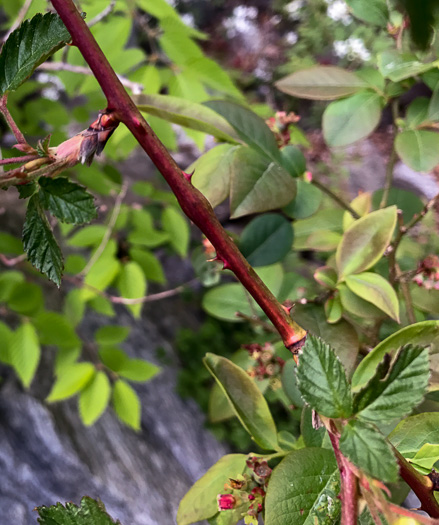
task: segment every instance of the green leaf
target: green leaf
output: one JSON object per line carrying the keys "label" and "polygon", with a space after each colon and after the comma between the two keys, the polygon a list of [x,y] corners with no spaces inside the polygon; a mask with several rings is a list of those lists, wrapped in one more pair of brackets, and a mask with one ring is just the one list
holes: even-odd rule
{"label": "green leaf", "polygon": [[169,241],[171,245],[179,255],[183,258],[187,256],[190,238],[190,230],[187,222],[184,216],[173,206],[168,206],[163,210],[162,217],[162,224],[164,229],[169,235]]}
{"label": "green leaf", "polygon": [[324,305],[328,323],[332,324],[336,323],[341,319],[343,311],[340,295],[336,295],[331,297],[326,301]]}
{"label": "green leaf", "polygon": [[113,392],[113,407],[120,420],[138,432],[140,430],[141,416],[141,404],[138,396],[132,387],[122,380],[118,380],[114,383]]}
{"label": "green leaf", "polygon": [[439,412],[430,412],[414,415],[409,417],[400,422],[388,437],[391,442],[405,458],[413,458],[420,449],[428,443],[439,443]]}
{"label": "green leaf", "polygon": [[439,136],[436,132],[424,130],[407,130],[398,134],[395,141],[395,149],[402,161],[414,170],[420,172],[427,172],[432,170],[439,162]]}
{"label": "green leaf", "polygon": [[339,283],[337,287],[342,305],[343,309],[347,312],[361,319],[371,319],[376,320],[385,317],[383,311],[378,308],[373,304],[361,298],[350,290],[345,283]]}
{"label": "green leaf", "polygon": [[[144,297],[146,295],[147,283],[141,268],[136,262],[131,261],[127,263],[122,267],[122,271],[119,277],[118,285],[122,298],[135,299]],[[125,306],[133,313],[134,318],[140,318],[142,307],[142,303],[139,303]]]}
{"label": "green leaf", "polygon": [[323,440],[326,434],[326,428],[323,426],[317,429],[313,427],[313,411],[307,404],[303,408],[301,417],[300,426],[300,433],[304,443],[306,447],[322,447]]}
{"label": "green leaf", "polygon": [[282,387],[285,393],[294,406],[300,408],[304,406],[304,402],[299,389],[297,385],[297,378],[296,369],[297,367],[293,359],[288,359],[283,367],[281,376],[282,382]]}
{"label": "green leaf", "polygon": [[24,21],[8,38],[3,47],[0,54],[0,94],[2,95],[9,91],[14,91],[30,76],[37,66],[44,62],[47,58],[71,40],[70,35],[59,16],[52,13],[43,14],[37,14],[32,19]]}
{"label": "green leaf", "polygon": [[427,470],[429,472],[432,470],[435,464],[439,459],[439,444],[434,444],[426,443],[418,450],[414,457],[410,459],[410,462],[414,464],[413,466],[416,468],[420,467]]}
{"label": "green leaf", "polygon": [[132,260],[136,262],[140,266],[144,273],[146,279],[162,284],[166,283],[166,278],[161,264],[157,257],[152,253],[146,250],[141,249],[137,248],[131,248],[129,253]]}
{"label": "green leaf", "polygon": [[41,506],[36,509],[40,517],[38,521],[40,525],[120,525],[119,521],[115,522],[106,512],[105,507],[102,502],[94,500],[88,497],[82,497],[80,508],[69,502],[64,506],[59,503],[51,507]]}
{"label": "green leaf", "polygon": [[297,146],[290,144],[282,148],[281,153],[280,163],[289,174],[293,177],[299,177],[305,173],[306,167],[306,160],[303,154]]}
{"label": "green leaf", "polygon": [[4,232],[0,232],[0,252],[6,255],[6,254],[15,255],[19,255],[23,253],[22,244],[19,239],[12,235]]}
{"label": "green leaf", "polygon": [[[359,194],[356,198],[351,201],[350,205],[353,210],[357,212],[360,218],[370,213],[372,205],[371,193],[367,192]],[[350,212],[346,211],[343,216],[343,230],[345,231],[354,223],[356,219],[352,216]]]}
{"label": "green leaf", "polygon": [[130,327],[126,326],[109,325],[100,327],[95,333],[95,339],[98,344],[103,345],[113,345],[121,343],[127,338],[130,332]]}
{"label": "green leaf", "polygon": [[276,427],[267,403],[264,397],[246,372],[226,358],[208,353],[204,359],[204,364],[220,386],[224,392],[234,409],[235,413],[243,426],[261,448],[268,450],[278,450],[277,434]]}
{"label": "green leaf", "polygon": [[169,234],[164,231],[160,231],[155,229],[152,215],[147,210],[139,209],[133,209],[131,213],[134,230],[129,234],[128,239],[129,243],[138,244],[150,248],[154,248],[169,241]]}
{"label": "green leaf", "polygon": [[245,471],[247,455],[242,454],[230,454],[223,457],[204,474],[191,488],[182,499],[179,506],[177,516],[177,525],[187,525],[213,517],[218,511],[217,500],[217,496],[224,491],[224,484],[228,482],[229,478],[235,479]]}
{"label": "green leaf", "polygon": [[95,246],[99,245],[102,241],[107,229],[105,225],[92,225],[81,229],[74,234],[69,240],[68,238],[67,245],[80,248],[82,247]]}
{"label": "green leaf", "polygon": [[396,482],[398,478],[398,466],[394,455],[390,445],[379,431],[373,425],[356,420],[351,420],[343,428],[339,443],[341,453],[351,462],[367,474],[383,482]]}
{"label": "green leaf", "polygon": [[307,305],[296,305],[294,312],[296,322],[312,334],[319,337],[333,348],[350,376],[357,363],[357,357],[359,345],[358,336],[354,328],[347,321],[342,320],[335,324],[328,324],[323,308],[312,304]]}
{"label": "green leaf", "polygon": [[85,313],[85,309],[86,305],[82,298],[81,289],[74,289],[66,294],[63,310],[65,316],[74,328],[81,322]]}
{"label": "green leaf", "polygon": [[[87,274],[84,280],[85,284],[102,291],[106,289],[115,279],[121,271],[121,263],[113,256],[109,256],[103,253],[99,260],[95,263]],[[82,297],[85,302],[96,297],[98,293],[89,288],[85,287],[82,290]]]}
{"label": "green leaf", "polygon": [[[408,222],[412,218],[414,214],[421,212],[424,206],[422,200],[410,191],[403,190],[399,188],[391,188],[388,197],[387,206],[396,205],[397,209],[402,210],[403,214],[404,222]],[[378,209],[382,199],[383,191],[382,189],[373,193],[372,202],[373,208]]]}
{"label": "green leaf", "polygon": [[63,268],[63,257],[48,221],[44,213],[37,193],[30,198],[27,209],[26,216],[23,228],[23,246],[28,258],[32,265],[43,273],[59,287],[60,287]]}
{"label": "green leaf", "polygon": [[241,141],[233,127],[215,111],[201,104],[196,103],[189,100],[168,95],[148,95],[142,94],[132,97],[139,110],[161,118],[170,122],[192,129],[204,132],[213,136],[222,141],[235,143]]}
{"label": "green leaf", "polygon": [[75,331],[73,326],[66,316],[52,311],[43,311],[36,316],[32,321],[38,333],[39,339],[41,344],[50,345],[57,345],[60,347],[68,347],[72,348],[80,346],[81,342]]}
{"label": "green leaf", "polygon": [[86,191],[83,187],[75,183],[70,182],[67,178],[61,177],[53,179],[46,177],[40,177],[39,184],[41,189],[40,194],[42,205],[61,221],[66,223],[81,224],[87,223],[97,217],[97,212],[94,202],[93,196]]}
{"label": "green leaf", "polygon": [[37,334],[33,326],[29,323],[23,323],[13,334],[10,341],[10,357],[11,363],[20,379],[24,387],[28,388],[30,385],[37,369],[41,352]]}
{"label": "green leaf", "polygon": [[57,376],[61,374],[63,369],[70,366],[75,363],[76,363],[79,358],[81,354],[82,349],[80,347],[72,348],[66,347],[62,347],[57,351],[56,358],[54,369],[55,373]]}
{"label": "green leaf", "polygon": [[12,341],[13,333],[11,329],[4,323],[0,321],[0,361],[6,364],[12,365],[11,359],[10,354],[11,356],[10,346]]}
{"label": "green leaf", "polygon": [[111,388],[109,380],[106,374],[101,371],[97,371],[93,378],[85,388],[81,392],[79,398],[79,412],[82,422],[87,426],[91,426],[99,419],[106,409],[110,400]]}
{"label": "green leaf", "polygon": [[363,91],[348,98],[330,103],[324,112],[322,125],[324,138],[328,145],[332,147],[337,147],[346,146],[366,137],[373,132],[381,119],[382,97],[375,92],[369,91]]}
{"label": "green leaf", "polygon": [[12,289],[8,301],[8,308],[23,315],[34,316],[43,306],[43,296],[41,287],[33,283],[25,282],[19,282]]}
{"label": "green leaf", "polygon": [[428,114],[428,119],[432,121],[438,121],[439,119],[439,82],[434,88],[432,96],[430,100],[429,99]]}
{"label": "green leaf", "polygon": [[118,373],[120,376],[131,381],[140,382],[144,382],[148,381],[154,377],[160,372],[160,368],[153,364],[147,361],[140,359],[129,359],[119,368]]}
{"label": "green leaf", "polygon": [[341,505],[338,497],[340,489],[339,475],[335,459],[332,451],[319,448],[305,448],[289,453],[273,471],[270,478],[265,503],[265,523],[272,525],[305,525],[313,523],[324,523],[331,525],[337,523],[341,512]]}
{"label": "green leaf", "polygon": [[379,53],[377,59],[378,63],[378,67],[383,76],[395,82],[399,82],[404,79],[416,76],[429,70],[435,67],[435,63],[429,63],[425,64],[421,62],[413,55],[406,53],[400,53],[394,50],[390,50]]}
{"label": "green leaf", "polygon": [[367,84],[353,73],[335,66],[314,66],[310,68],[297,71],[283,78],[274,84],[280,91],[296,97],[314,100],[332,100],[356,93],[358,91],[367,87]]}
{"label": "green leaf", "polygon": [[48,403],[66,399],[81,391],[89,382],[95,374],[95,367],[90,363],[80,362],[82,363],[74,363],[69,366],[63,367],[58,376],[47,398]]}
{"label": "green leaf", "polygon": [[285,206],[282,211],[292,218],[297,219],[304,219],[314,214],[320,206],[323,196],[322,192],[315,186],[309,183],[299,179],[296,183],[297,185],[297,192],[293,201]]}
{"label": "green leaf", "polygon": [[31,183],[24,184],[20,186],[16,186],[19,193],[19,199],[24,199],[28,198],[33,195],[36,191],[37,190],[37,186],[35,182],[31,182]]}
{"label": "green leaf", "polygon": [[221,144],[213,148],[200,157],[186,169],[188,173],[193,173],[191,181],[196,188],[200,190],[209,201],[214,208],[229,196],[232,165],[235,152],[240,148],[229,144]]}
{"label": "green leaf", "polygon": [[17,285],[24,282],[24,277],[23,273],[13,270],[8,271],[2,271],[0,274],[0,302],[7,302],[10,298],[14,291]]}
{"label": "green leaf", "polygon": [[230,204],[231,218],[236,218],[253,213],[268,211],[280,208],[289,203],[296,196],[296,181],[278,164],[271,162],[248,147],[240,147],[235,151],[231,168],[231,181]]}
{"label": "green leaf", "polygon": [[429,99],[426,97],[418,97],[410,103],[407,109],[406,114],[406,122],[409,127],[414,129],[416,128],[428,120],[428,115]]}
{"label": "green leaf", "polygon": [[280,154],[276,140],[274,135],[263,119],[249,109],[234,102],[218,100],[212,100],[204,103],[204,105],[210,108],[226,119],[235,130],[238,135],[245,143],[265,157],[275,162],[280,162]]}
{"label": "green leaf", "polygon": [[354,374],[352,380],[352,384],[353,388],[358,389],[362,387],[373,377],[376,368],[386,354],[393,354],[402,346],[409,343],[415,346],[423,346],[432,345],[431,354],[437,353],[439,346],[439,321],[424,321],[406,327],[393,334],[379,344],[361,361]]}
{"label": "green leaf", "polygon": [[345,0],[351,9],[354,16],[364,21],[382,28],[385,28],[387,24],[389,15],[386,0],[369,0],[366,5],[362,0]]}
{"label": "green leaf", "polygon": [[264,266],[272,264],[282,260],[291,249],[293,242],[293,231],[290,222],[280,215],[274,214],[266,214],[253,219],[246,227],[242,233],[239,245],[241,252],[252,266]]}
{"label": "green leaf", "polygon": [[401,418],[413,410],[423,399],[427,391],[430,372],[428,350],[421,347],[404,346],[396,355],[389,371],[386,370],[387,366],[385,361],[378,367],[374,377],[370,380],[368,384],[354,396],[354,411],[358,417],[366,421],[373,422],[380,421],[387,422],[397,418]]}
{"label": "green leaf", "polygon": [[337,249],[336,258],[339,280],[342,280],[345,276],[362,272],[370,268],[379,261],[391,240],[396,223],[397,214],[397,210],[395,206],[391,206],[371,213],[353,223],[346,231],[343,236],[342,240]]}
{"label": "green leaf", "polygon": [[305,401],[320,414],[330,418],[349,417],[352,413],[352,399],[349,386],[343,366],[331,347],[315,336],[309,334],[301,355],[297,372],[298,386]]}
{"label": "green leaf", "polygon": [[316,269],[314,274],[314,278],[319,284],[328,289],[335,289],[337,282],[337,274],[335,270],[331,267],[327,266],[323,266]]}
{"label": "green leaf", "polygon": [[380,309],[396,321],[399,322],[399,302],[395,291],[387,280],[382,277],[381,275],[369,272],[364,272],[359,274],[346,276],[345,281],[349,289],[361,298],[371,303]]}
{"label": "green leaf", "polygon": [[119,348],[105,345],[99,349],[99,356],[103,364],[108,368],[113,371],[117,372],[124,366],[129,362],[129,358],[125,352]]}

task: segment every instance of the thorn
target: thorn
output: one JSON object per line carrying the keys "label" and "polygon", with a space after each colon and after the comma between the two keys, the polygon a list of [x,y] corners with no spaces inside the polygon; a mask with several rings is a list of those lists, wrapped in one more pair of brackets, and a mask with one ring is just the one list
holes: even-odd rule
{"label": "thorn", "polygon": [[231,265],[227,262],[228,261],[222,260],[223,264],[223,268],[222,269],[224,270],[231,269]]}
{"label": "thorn", "polygon": [[192,183],[191,180],[193,175],[195,171],[195,170],[191,173],[190,174],[183,171],[183,175],[188,182]]}

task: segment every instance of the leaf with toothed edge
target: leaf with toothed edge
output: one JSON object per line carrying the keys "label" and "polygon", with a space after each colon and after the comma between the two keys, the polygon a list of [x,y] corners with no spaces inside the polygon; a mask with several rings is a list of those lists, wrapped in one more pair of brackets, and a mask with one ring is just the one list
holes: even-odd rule
{"label": "leaf with toothed edge", "polygon": [[39,194],[34,194],[29,201],[22,235],[24,251],[27,253],[28,259],[32,265],[43,273],[59,287],[61,283],[61,279],[63,270],[63,257],[59,246],[53,234],[52,230],[46,217],[40,199]]}
{"label": "leaf with toothed edge", "polygon": [[52,13],[43,14],[37,14],[32,19],[24,21],[19,28],[13,31],[3,46],[0,55],[0,96],[9,91],[15,91],[32,73],[36,67],[71,40],[71,36],[59,16]]}

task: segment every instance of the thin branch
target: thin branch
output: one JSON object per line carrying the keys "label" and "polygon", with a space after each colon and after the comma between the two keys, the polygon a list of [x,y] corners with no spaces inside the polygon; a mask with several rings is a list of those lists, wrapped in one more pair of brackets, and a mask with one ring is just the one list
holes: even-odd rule
{"label": "thin branch", "polygon": [[359,219],[360,215],[347,203],[337,195],[330,190],[329,188],[322,184],[317,180],[313,178],[311,183],[325,193],[332,199],[341,207],[350,213],[354,219]]}
{"label": "thin branch", "polygon": [[111,14],[114,9],[116,4],[116,0],[111,0],[110,4],[100,13],[93,18],[88,24],[88,27],[91,27],[102,21],[104,19],[110,14]]}
{"label": "thin branch", "polygon": [[27,259],[27,255],[23,254],[14,258],[11,259],[6,257],[5,255],[0,253],[0,260],[5,266],[10,267],[16,266]]}
{"label": "thin branch", "polygon": [[[47,62],[38,66],[37,70],[44,71],[64,71],[91,76],[94,76],[92,71],[87,67],[74,65],[64,62]],[[118,75],[120,82],[126,87],[132,90],[133,94],[139,94],[143,92],[144,86],[139,83],[131,81],[122,75]]]}
{"label": "thin branch", "polygon": [[432,480],[427,476],[420,474],[413,466],[408,463],[402,455],[398,452],[396,448],[392,448],[397,458],[402,479],[406,482],[416,495],[421,502],[421,506],[420,510],[423,510],[433,518],[439,518],[439,504],[436,499],[434,493]]}
{"label": "thin branch", "polygon": [[127,184],[123,184],[119,193],[115,201],[115,203],[107,228],[100,244],[84,268],[79,275],[82,276],[86,276],[90,270],[97,261],[102,254],[109,241],[111,236],[118,217],[120,213],[122,202],[126,194],[128,188]]}
{"label": "thin branch", "polygon": [[305,342],[306,331],[295,323],[242,255],[234,242],[225,231],[215,215],[209,201],[190,183],[190,177],[183,173],[174,160],[147,123],[124,88],[81,16],[72,0],[52,0],[53,5],[72,36],[73,45],[77,46],[93,72],[105,95],[108,103],[107,114],[109,118],[117,119],[125,124],[164,177],[174,193],[183,211],[206,236],[215,248],[218,258],[223,261],[225,267],[232,270],[243,285],[250,293],[278,330],[286,347],[296,354]]}
{"label": "thin branch", "polygon": [[14,135],[16,139],[19,144],[28,144],[24,136],[16,124],[11,115],[7,107],[7,94],[0,97],[0,110]]}
{"label": "thin branch", "polygon": [[64,275],[62,278],[76,285],[84,287],[115,304],[130,305],[149,303],[173,297],[183,292],[187,287],[199,282],[198,278],[195,278],[175,288],[154,294],[152,294],[139,298],[131,299],[113,295],[99,289],[85,282],[79,275],[75,276]]}
{"label": "thin branch", "polygon": [[380,209],[386,207],[389,195],[393,182],[395,164],[397,159],[397,155],[395,147],[393,145],[389,160],[386,167],[386,176],[384,188],[382,198],[380,204]]}
{"label": "thin branch", "polygon": [[3,43],[4,42],[9,38],[10,34],[18,28],[23,21],[32,3],[32,0],[26,0],[19,12],[16,19],[9,30],[4,36],[2,39]]}

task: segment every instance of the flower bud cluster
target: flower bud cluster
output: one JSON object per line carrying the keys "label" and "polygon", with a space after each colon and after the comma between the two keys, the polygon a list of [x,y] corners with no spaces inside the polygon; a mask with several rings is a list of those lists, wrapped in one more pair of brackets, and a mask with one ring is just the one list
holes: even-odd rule
{"label": "flower bud cluster", "polygon": [[278,111],[280,112],[276,112],[274,117],[269,118],[266,122],[268,126],[274,134],[279,147],[287,146],[290,143],[291,137],[289,129],[289,125],[297,123],[301,118],[293,112],[287,113],[283,111]]}
{"label": "flower bud cluster", "polygon": [[258,521],[258,514],[263,511],[267,486],[272,470],[264,459],[253,456],[246,461],[248,469],[252,471],[251,475],[247,474],[237,476],[236,479],[229,478],[229,482],[224,485],[225,490],[229,492],[217,496],[218,507],[219,511],[225,511],[237,509],[243,510],[241,515],[246,525],[257,525]]}
{"label": "flower bud cluster", "polygon": [[254,343],[242,346],[247,350],[250,356],[256,363],[248,369],[247,372],[249,376],[260,381],[266,379],[270,379],[271,386],[275,389],[276,385],[280,386],[279,377],[285,362],[284,360],[275,355],[275,351],[274,346],[267,342],[262,347],[260,344]]}
{"label": "flower bud cluster", "polygon": [[424,288],[428,290],[432,289],[439,290],[439,257],[435,255],[429,255],[419,264],[418,271],[413,280],[417,285]]}

